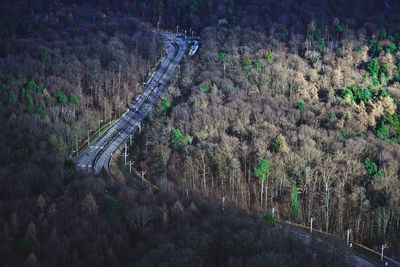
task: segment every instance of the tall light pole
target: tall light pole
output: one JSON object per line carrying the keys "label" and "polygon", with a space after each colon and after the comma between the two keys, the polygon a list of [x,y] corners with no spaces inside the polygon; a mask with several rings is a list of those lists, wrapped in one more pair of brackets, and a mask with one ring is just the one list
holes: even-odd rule
{"label": "tall light pole", "polygon": [[134,163],[134,161],[129,161],[128,165],[129,163],[129,172],[131,175],[132,166]]}
{"label": "tall light pole", "polygon": [[384,255],[384,249],[388,248],[389,246],[387,244],[383,244],[380,246],[381,250],[381,261],[383,261]]}
{"label": "tall light pole", "polygon": [[99,120],[99,126],[98,133],[98,137],[100,137],[100,134],[101,124],[103,121],[104,120]]}
{"label": "tall light pole", "polygon": [[90,132],[93,130],[88,130],[87,135],[87,145],[89,148],[90,142]]}
{"label": "tall light pole", "polygon": [[76,156],[80,155],[79,154],[79,142],[80,142],[83,140],[76,138]]}
{"label": "tall light pole", "polygon": [[315,217],[311,217],[310,222],[310,233],[312,233],[313,229],[313,222],[316,220]]}
{"label": "tall light pole", "polygon": [[127,164],[127,144],[125,141],[125,147],[124,145],[125,151],[124,156],[125,160],[124,161],[126,166]]}
{"label": "tall light pole", "polygon": [[144,180],[144,176],[147,172],[148,171],[143,171],[142,169],[141,173],[141,177],[142,181]]}
{"label": "tall light pole", "polygon": [[129,92],[127,96],[127,104],[129,108],[131,97],[130,96],[134,93],[130,92]]}
{"label": "tall light pole", "polygon": [[120,111],[121,113],[120,107],[123,106],[123,103],[122,100],[118,106],[118,118],[120,115]]}
{"label": "tall light pole", "polygon": [[112,115],[113,111],[111,107],[110,110],[110,124],[111,126],[112,119]]}
{"label": "tall light pole", "polygon": [[351,235],[352,231],[353,230],[349,229],[345,232],[347,232],[347,245],[349,245],[350,237],[350,233]]}

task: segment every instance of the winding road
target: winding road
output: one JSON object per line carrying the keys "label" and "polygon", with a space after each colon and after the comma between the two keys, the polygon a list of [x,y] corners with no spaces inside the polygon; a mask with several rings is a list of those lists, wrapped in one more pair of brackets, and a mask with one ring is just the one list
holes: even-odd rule
{"label": "winding road", "polygon": [[130,109],[126,112],[100,137],[83,152],[76,161],[77,170],[89,174],[99,174],[103,168],[110,175],[110,163],[115,152],[127,142],[133,132],[138,128],[141,123],[149,114],[156,104],[161,95],[169,83],[171,77],[184,55],[187,48],[187,44],[185,40],[172,34],[162,33],[164,39],[167,52],[165,56],[162,60],[157,69],[148,82],[140,96],[137,97]]}

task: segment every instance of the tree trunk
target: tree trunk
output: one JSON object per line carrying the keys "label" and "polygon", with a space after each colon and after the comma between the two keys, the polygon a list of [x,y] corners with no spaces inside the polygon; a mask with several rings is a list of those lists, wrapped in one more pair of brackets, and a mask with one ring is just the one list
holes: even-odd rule
{"label": "tree trunk", "polygon": [[268,180],[266,181],[265,192],[265,206],[267,209],[268,205]]}

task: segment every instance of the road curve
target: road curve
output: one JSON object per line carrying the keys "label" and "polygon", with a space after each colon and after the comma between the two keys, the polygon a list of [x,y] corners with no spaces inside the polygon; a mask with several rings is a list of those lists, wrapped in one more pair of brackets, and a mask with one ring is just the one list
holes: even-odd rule
{"label": "road curve", "polygon": [[140,124],[149,114],[157,102],[163,92],[168,85],[171,77],[184,55],[187,48],[187,44],[185,40],[172,34],[163,33],[167,52],[157,69],[148,82],[141,95],[137,97],[130,109],[125,113],[99,138],[84,151],[76,161],[76,167],[78,171],[90,174],[99,174],[103,168],[110,175],[110,164],[113,154],[129,139],[131,134],[138,128]]}
{"label": "road curve", "polygon": [[354,256],[356,264],[357,267],[375,267],[376,265],[370,262],[363,258],[358,256]]}
{"label": "road curve", "polygon": [[[301,230],[295,225],[291,227],[286,227],[291,225],[284,223],[279,226],[282,230],[303,243],[303,244],[307,246],[311,246],[312,242],[317,242],[318,247],[324,246],[326,250],[332,250],[334,249],[327,239],[320,236],[316,236],[309,233],[310,232],[305,232]],[[372,261],[360,256],[355,254],[353,250],[353,255],[355,266],[360,267],[370,267],[379,266]],[[392,261],[388,261],[388,266],[400,266],[396,262]],[[383,262],[380,266],[385,266]]]}

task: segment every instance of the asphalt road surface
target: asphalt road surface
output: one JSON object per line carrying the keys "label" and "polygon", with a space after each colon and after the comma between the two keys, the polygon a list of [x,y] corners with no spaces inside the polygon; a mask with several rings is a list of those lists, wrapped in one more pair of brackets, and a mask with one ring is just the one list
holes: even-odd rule
{"label": "asphalt road surface", "polygon": [[358,256],[353,256],[355,257],[356,265],[358,267],[375,267],[376,265],[372,263],[371,263],[363,258]]}
{"label": "asphalt road surface", "polygon": [[129,140],[130,136],[139,126],[141,122],[145,119],[156,104],[161,95],[169,83],[171,77],[184,55],[187,48],[187,44],[185,40],[172,34],[163,34],[165,41],[165,45],[167,52],[157,69],[148,82],[141,95],[137,97],[130,109],[125,113],[99,138],[84,151],[79,157],[76,163],[77,170],[83,172],[90,174],[99,174],[103,168],[110,175],[110,164],[112,157],[116,150],[125,144]]}

